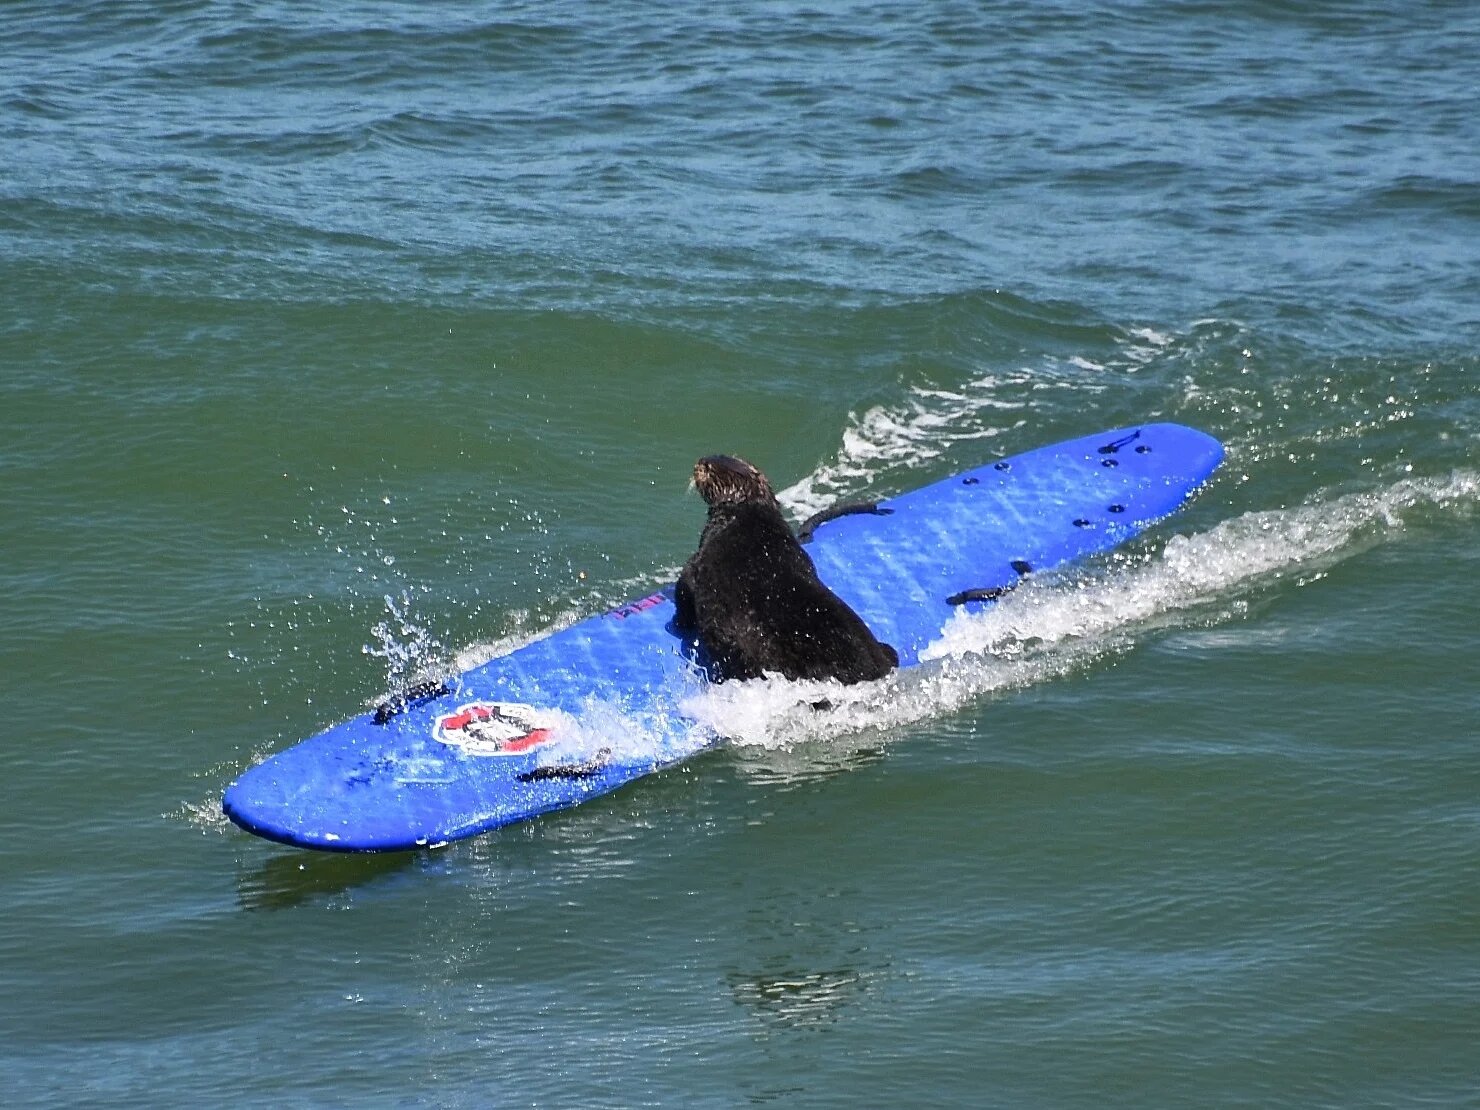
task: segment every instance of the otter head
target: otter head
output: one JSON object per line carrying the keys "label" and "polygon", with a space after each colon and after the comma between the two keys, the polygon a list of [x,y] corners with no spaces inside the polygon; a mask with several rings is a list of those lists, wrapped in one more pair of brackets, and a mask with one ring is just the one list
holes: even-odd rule
{"label": "otter head", "polygon": [[694,468],[693,484],[710,507],[729,504],[775,502],[774,494],[764,474],[752,464],[738,457],[723,455],[711,455],[698,460]]}

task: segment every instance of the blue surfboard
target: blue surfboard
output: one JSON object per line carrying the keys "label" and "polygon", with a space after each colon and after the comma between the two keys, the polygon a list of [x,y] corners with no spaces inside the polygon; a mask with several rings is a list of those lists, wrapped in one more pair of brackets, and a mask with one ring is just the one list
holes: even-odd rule
{"label": "blue surfboard", "polygon": [[[228,818],[252,833],[291,845],[341,851],[388,851],[438,845],[582,802],[693,755],[721,739],[714,729],[684,715],[681,703],[706,685],[692,645],[673,630],[672,586],[535,641],[447,681],[409,690],[252,767],[229,786],[222,801]],[[1217,440],[1187,427],[1162,423],[1109,431],[994,461],[906,494],[822,513],[801,530],[821,578],[900,654],[900,667],[916,666],[956,611],[988,605],[1028,574],[1112,548],[1173,512],[1206,480],[1224,456]]]}

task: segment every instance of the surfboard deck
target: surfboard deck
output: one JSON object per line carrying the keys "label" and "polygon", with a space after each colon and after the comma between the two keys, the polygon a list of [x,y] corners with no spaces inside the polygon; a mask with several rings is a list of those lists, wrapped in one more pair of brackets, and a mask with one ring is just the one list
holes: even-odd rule
{"label": "surfboard deck", "polygon": [[[389,851],[435,846],[586,801],[716,744],[720,735],[682,714],[681,702],[706,684],[692,644],[674,631],[671,586],[520,647],[437,686],[409,691],[269,758],[241,774],[225,791],[222,808],[232,821],[254,834],[291,845],[341,851]],[[1184,425],[1156,423],[1104,432],[997,460],[817,525],[806,546],[823,581],[857,611],[878,637],[898,649],[901,667],[915,666],[955,612],[987,605],[1028,574],[1115,547],[1175,511],[1209,476],[1224,457],[1218,441]]]}

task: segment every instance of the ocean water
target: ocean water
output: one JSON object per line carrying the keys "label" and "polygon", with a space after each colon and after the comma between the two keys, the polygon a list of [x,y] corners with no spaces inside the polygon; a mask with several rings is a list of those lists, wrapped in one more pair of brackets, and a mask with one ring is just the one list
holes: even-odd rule
{"label": "ocean water", "polygon": [[[1468,2],[1156,0],[1120,3],[334,4],[11,2],[0,16],[0,674],[6,701],[0,887],[0,1100],[9,1106],[109,1105],[1356,1107],[1480,1106],[1480,333],[1480,10]],[[219,792],[250,763],[359,710],[421,669],[467,664],[667,582],[696,542],[703,506],[685,485],[696,455],[737,451],[764,467],[798,516],[849,495],[884,496],[1055,439],[1151,419],[1185,421],[1225,440],[1228,462],[1188,510],[1118,555],[1020,591],[951,636],[898,697],[799,720],[774,688],[725,688],[709,706],[734,739],[718,751],[569,812],[423,854],[341,858],[271,846],[224,822]]]}

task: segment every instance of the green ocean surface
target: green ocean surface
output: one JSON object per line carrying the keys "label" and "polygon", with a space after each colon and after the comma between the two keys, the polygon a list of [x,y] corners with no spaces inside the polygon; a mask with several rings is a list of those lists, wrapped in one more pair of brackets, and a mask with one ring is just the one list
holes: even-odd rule
{"label": "green ocean surface", "polygon": [[[9,1106],[571,1106],[1480,1107],[1480,112],[1480,8],[1457,2],[820,3],[580,4],[10,3],[0,17],[0,668],[7,712],[0,875],[0,1101]],[[845,497],[886,496],[1054,440],[1155,419],[1189,423],[1225,441],[1228,461],[1187,510],[1120,553],[1006,598],[959,641],[949,669],[890,706],[801,727],[768,689],[732,691],[731,740],[717,751],[573,810],[427,853],[349,858],[291,850],[245,835],[220,816],[220,791],[248,765],[372,704],[422,670],[462,667],[669,582],[695,544],[704,513],[687,480],[697,455],[736,452],[762,465],[798,518]]]}

